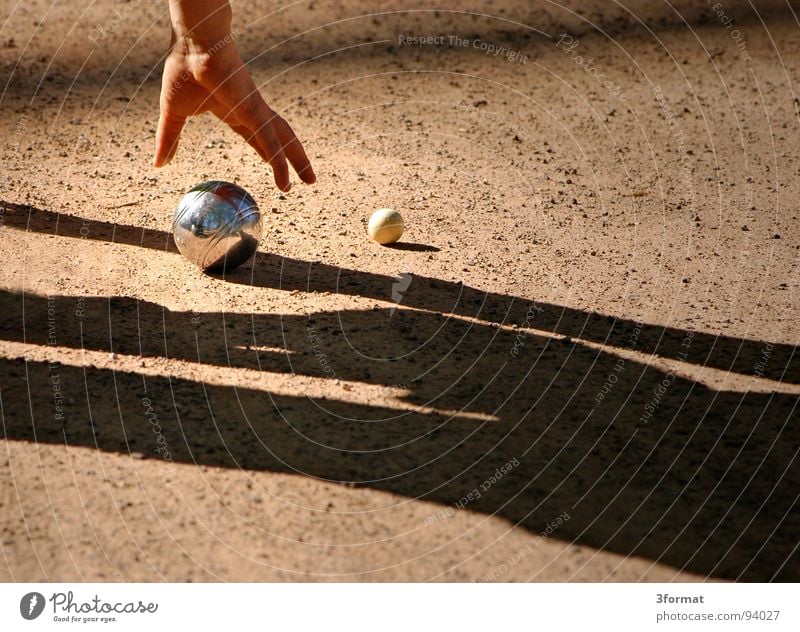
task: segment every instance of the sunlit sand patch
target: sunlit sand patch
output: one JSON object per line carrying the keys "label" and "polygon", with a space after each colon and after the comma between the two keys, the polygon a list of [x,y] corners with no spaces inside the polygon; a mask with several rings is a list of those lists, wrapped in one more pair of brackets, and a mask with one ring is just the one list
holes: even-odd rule
{"label": "sunlit sand patch", "polygon": [[[0,354],[1,358],[52,362],[75,367],[91,367],[136,373],[144,376],[159,377],[176,377],[212,385],[261,390],[276,396],[300,396],[313,399],[337,400],[352,404],[387,407],[402,411],[436,415],[460,419],[497,422],[500,418],[489,414],[416,405],[401,399],[410,391],[402,388],[342,380],[337,378],[327,378],[243,368],[220,367],[171,358],[135,356],[82,349],[59,348],[49,346],[6,341]],[[332,382],[342,390],[341,396],[337,397],[331,395],[329,390]]]}

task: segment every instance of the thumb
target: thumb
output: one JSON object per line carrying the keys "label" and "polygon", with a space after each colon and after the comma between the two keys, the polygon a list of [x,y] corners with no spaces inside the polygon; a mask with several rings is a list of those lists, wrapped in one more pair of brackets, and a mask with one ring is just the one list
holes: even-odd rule
{"label": "thumb", "polygon": [[156,142],[155,155],[153,165],[156,167],[161,167],[167,164],[173,157],[177,149],[179,137],[186,121],[185,117],[176,116],[165,110],[161,110],[158,127],[156,135]]}

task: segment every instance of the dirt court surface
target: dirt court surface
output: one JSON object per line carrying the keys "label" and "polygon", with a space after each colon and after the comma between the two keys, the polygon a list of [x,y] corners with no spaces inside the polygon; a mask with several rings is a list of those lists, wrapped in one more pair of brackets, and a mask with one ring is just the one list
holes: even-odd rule
{"label": "dirt court surface", "polygon": [[[5,4],[0,19],[2,202],[0,220],[0,410],[5,441],[0,452],[0,581],[229,581],[629,581],[800,579],[798,293],[800,172],[798,19],[789,4],[757,2],[758,12],[740,3],[633,3],[612,12],[600,3],[468,2],[429,11],[423,2],[234,3],[236,42],[269,103],[289,120],[309,150],[319,183],[280,195],[255,153],[209,114],[188,122],[176,160],[161,171],[151,167],[161,65],[169,37],[165,2],[32,2]],[[253,193],[265,216],[264,236],[255,259],[224,279],[205,275],[178,254],[170,238],[171,214],[183,191],[207,178],[235,181]],[[379,247],[364,235],[369,213],[385,205],[400,210],[409,226],[399,247]],[[407,37],[443,36],[439,43],[419,44]]]}

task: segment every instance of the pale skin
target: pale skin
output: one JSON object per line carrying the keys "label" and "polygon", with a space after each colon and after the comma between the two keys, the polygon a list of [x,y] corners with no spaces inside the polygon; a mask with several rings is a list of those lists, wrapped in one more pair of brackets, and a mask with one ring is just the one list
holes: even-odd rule
{"label": "pale skin", "polygon": [[232,10],[227,0],[169,0],[172,29],[172,45],[164,66],[160,103],[160,117],[156,137],[154,166],[160,167],[169,163],[176,153],[181,132],[189,117],[209,111],[228,125],[251,145],[263,160],[271,165],[276,185],[282,192],[291,189],[289,164],[302,181],[309,184],[315,182],[316,176],[301,143],[288,123],[269,106],[260,93],[236,49],[231,32]]}

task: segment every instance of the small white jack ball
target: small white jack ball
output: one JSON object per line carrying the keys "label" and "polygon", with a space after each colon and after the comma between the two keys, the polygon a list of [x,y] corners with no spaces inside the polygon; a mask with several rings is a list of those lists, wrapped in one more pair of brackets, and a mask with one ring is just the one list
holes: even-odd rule
{"label": "small white jack ball", "polygon": [[400,214],[395,210],[388,208],[383,208],[375,211],[370,218],[367,230],[369,236],[379,244],[386,245],[394,243],[398,241],[404,232],[404,223]]}

